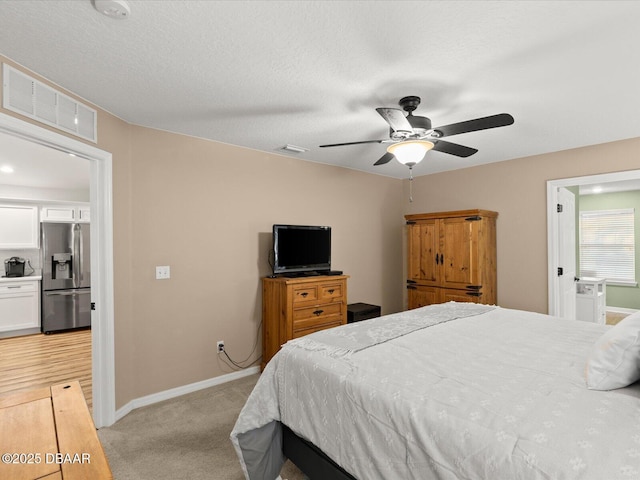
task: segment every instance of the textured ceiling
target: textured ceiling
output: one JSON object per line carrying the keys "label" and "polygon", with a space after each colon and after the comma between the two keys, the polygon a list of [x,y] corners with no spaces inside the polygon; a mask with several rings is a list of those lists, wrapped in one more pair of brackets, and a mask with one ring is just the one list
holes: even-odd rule
{"label": "textured ceiling", "polygon": [[423,100],[416,114],[430,117],[436,126],[504,112],[514,115],[515,125],[446,138],[480,150],[467,160],[433,151],[413,171],[419,175],[640,136],[639,52],[640,48],[640,2],[624,1],[244,1],[175,1],[129,0],[132,15],[126,20],[113,20],[98,13],[89,0],[59,1],[4,0],[0,2],[0,52],[10,58],[131,123],[192,135],[268,152],[278,152],[287,143],[310,149],[294,157],[401,178],[408,177],[408,169],[394,161],[374,168],[373,163],[385,152],[385,146],[377,144],[319,149],[320,144],[387,138],[388,129],[375,107],[395,107],[402,96],[417,95]]}

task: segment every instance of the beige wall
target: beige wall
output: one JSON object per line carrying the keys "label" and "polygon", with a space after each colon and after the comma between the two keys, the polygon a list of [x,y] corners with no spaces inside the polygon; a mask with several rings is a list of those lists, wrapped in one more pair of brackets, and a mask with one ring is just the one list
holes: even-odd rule
{"label": "beige wall", "polygon": [[[270,247],[270,230],[273,223],[323,224],[333,226],[333,265],[349,275],[349,301],[382,304],[384,314],[402,310],[404,303],[403,214],[474,208],[498,211],[498,296],[500,306],[547,312],[546,180],[640,168],[640,139],[636,139],[419,177],[414,180],[414,203],[408,203],[408,182],[382,177],[135,126],[98,109],[98,147],[113,154],[116,397],[117,409],[135,398],[228,373],[229,369],[219,362],[215,351],[215,340],[224,339],[231,357],[245,359],[256,341],[260,319],[260,277],[269,273],[267,254]],[[155,265],[171,265],[171,280],[154,280]]]}
{"label": "beige wall", "polygon": [[404,182],[404,211],[410,213],[477,208],[499,211],[497,226],[498,280],[498,302],[500,306],[547,313],[547,271],[546,182],[550,180],[629,170],[640,169],[640,138],[616,142],[570,150],[419,177],[414,180],[413,191],[414,203],[408,203],[409,181]]}
{"label": "beige wall", "polygon": [[[230,369],[217,359],[215,341],[225,340],[228,353],[238,361],[248,356],[258,336],[261,313],[260,277],[270,273],[267,257],[271,244],[272,223],[294,223],[332,225],[333,233],[333,266],[351,276],[348,285],[348,301],[381,304],[385,313],[402,310],[402,183],[398,180],[294,159],[175,134],[133,126],[94,106],[98,111],[98,147],[113,154],[116,409],[133,399],[228,373]],[[158,281],[154,279],[156,265],[171,265],[171,280]],[[2,56],[5,61],[48,83]],[[32,122],[2,108],[1,112]]]}
{"label": "beige wall", "polygon": [[[349,303],[360,301],[381,304],[387,312],[402,310],[402,190],[401,181],[328,166],[141,127],[132,127],[132,156],[133,264],[132,269],[135,396],[139,396],[217,376],[230,371],[218,358],[215,348],[216,340],[224,340],[229,355],[236,360],[246,359],[255,343],[261,320],[261,277],[270,274],[268,253],[271,248],[271,228],[274,223],[331,225],[332,229],[332,265],[350,275],[348,290]],[[171,281],[154,280],[155,265],[171,265]]]}

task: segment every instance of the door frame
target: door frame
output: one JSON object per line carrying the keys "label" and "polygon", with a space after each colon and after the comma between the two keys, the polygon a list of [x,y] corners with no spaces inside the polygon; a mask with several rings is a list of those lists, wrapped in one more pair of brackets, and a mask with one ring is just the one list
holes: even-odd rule
{"label": "door frame", "polygon": [[0,132],[19,137],[32,142],[86,159],[90,162],[90,187],[91,223],[91,264],[92,300],[96,305],[96,310],[92,312],[92,358],[93,417],[96,428],[112,425],[115,421],[115,364],[114,341],[114,300],[113,277],[113,235],[112,168],[112,155],[91,145],[8,115],[0,111]]}
{"label": "door frame", "polygon": [[547,238],[548,260],[548,313],[551,315],[559,315],[559,283],[556,270],[556,266],[558,262],[559,241],[558,225],[556,207],[558,200],[557,188],[562,187],[566,187],[597,184],[627,180],[640,180],[640,170],[629,170],[631,171],[614,172],[577,177],[551,180],[547,181]]}

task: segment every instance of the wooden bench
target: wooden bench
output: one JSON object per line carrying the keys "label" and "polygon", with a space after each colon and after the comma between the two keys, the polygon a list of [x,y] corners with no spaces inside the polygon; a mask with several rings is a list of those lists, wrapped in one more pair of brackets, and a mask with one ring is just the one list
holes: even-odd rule
{"label": "wooden bench", "polygon": [[112,480],[113,477],[79,384],[76,380],[68,383],[0,397],[0,479],[25,480]]}

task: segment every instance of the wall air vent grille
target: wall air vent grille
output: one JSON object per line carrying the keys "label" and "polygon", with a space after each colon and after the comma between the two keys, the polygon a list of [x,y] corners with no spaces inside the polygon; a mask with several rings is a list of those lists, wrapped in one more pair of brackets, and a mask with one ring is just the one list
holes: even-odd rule
{"label": "wall air vent grille", "polygon": [[12,67],[7,64],[3,64],[3,107],[9,110],[96,143],[97,139],[97,111],[56,90]]}

